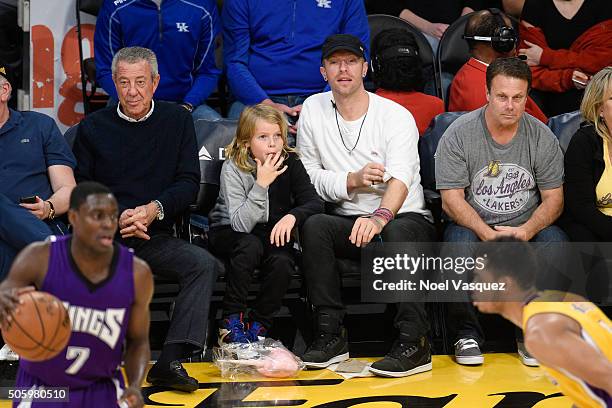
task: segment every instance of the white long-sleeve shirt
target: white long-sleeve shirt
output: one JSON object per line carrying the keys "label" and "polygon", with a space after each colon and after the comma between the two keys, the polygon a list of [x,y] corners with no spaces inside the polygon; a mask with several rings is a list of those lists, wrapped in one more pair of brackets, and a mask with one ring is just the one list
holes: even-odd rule
{"label": "white long-sleeve shirt", "polygon": [[[334,108],[331,102],[333,98],[332,91],[311,96],[304,102],[298,123],[297,148],[303,163],[318,193],[324,200],[337,204],[335,212],[340,215],[361,215],[371,213],[379,207],[387,187],[386,183],[355,189],[350,195],[347,190],[347,177],[349,172],[356,172],[372,161],[385,165],[385,181],[392,178],[402,181],[408,189],[408,195],[398,213],[414,212],[424,215],[431,220],[431,214],[425,207],[423,192],[420,182],[420,163],[418,153],[418,130],[412,114],[400,105],[369,92],[369,104],[366,116],[347,123],[338,112],[338,125]],[[359,129],[363,120],[361,135],[358,141]]]}

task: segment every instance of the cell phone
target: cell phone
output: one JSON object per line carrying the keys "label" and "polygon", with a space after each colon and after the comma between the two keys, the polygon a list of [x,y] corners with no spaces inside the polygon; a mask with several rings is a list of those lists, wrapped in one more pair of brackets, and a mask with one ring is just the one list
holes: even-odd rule
{"label": "cell phone", "polygon": [[31,204],[33,204],[37,202],[37,196],[28,196],[24,197],[21,197],[19,200],[20,203]]}
{"label": "cell phone", "polygon": [[588,84],[585,82],[581,81],[577,79],[572,78],[572,81],[581,85],[585,86]]}

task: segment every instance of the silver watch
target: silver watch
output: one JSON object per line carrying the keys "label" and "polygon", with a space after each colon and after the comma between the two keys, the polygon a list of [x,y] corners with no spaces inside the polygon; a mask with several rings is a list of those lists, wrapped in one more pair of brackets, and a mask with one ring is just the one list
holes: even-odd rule
{"label": "silver watch", "polygon": [[158,209],[156,218],[160,221],[164,219],[164,210],[162,205],[160,201],[158,200],[153,200],[152,202],[156,205]]}

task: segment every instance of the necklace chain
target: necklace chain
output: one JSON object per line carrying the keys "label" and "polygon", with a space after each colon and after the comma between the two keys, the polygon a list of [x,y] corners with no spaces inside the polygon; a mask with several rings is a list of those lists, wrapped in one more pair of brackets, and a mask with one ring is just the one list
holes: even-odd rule
{"label": "necklace chain", "polygon": [[335,117],[339,134],[343,145],[349,154],[353,154],[352,153],[355,149],[360,139],[361,134],[364,123],[367,116],[367,110],[366,112],[363,119],[359,129],[359,131],[357,139],[355,143],[351,149],[348,148],[344,140],[342,133],[340,129],[338,117],[338,112],[336,107],[334,103],[333,107],[334,106]]}

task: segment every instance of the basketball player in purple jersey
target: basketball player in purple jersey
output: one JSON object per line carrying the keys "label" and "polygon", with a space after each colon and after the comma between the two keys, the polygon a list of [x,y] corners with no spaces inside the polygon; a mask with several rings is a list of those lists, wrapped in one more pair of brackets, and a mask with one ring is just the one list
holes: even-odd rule
{"label": "basketball player in purple jersey", "polygon": [[[68,310],[72,325],[72,334],[66,348],[55,357],[41,363],[21,359],[15,387],[23,388],[68,387],[69,402],[38,402],[14,401],[13,406],[18,407],[142,407],[141,385],[150,356],[148,335],[149,325],[149,305],[153,289],[153,278],[149,267],[145,262],[133,256],[132,251],[112,241],[118,227],[118,204],[110,190],[98,183],[86,182],[76,186],[71,195],[68,217],[73,229],[73,235],[32,244],[24,249],[17,257],[8,276],[0,286],[0,321],[4,322],[11,310],[17,306],[19,293],[32,289],[29,285],[50,293],[61,299]],[[123,358],[129,387],[125,387],[119,367]]]}

